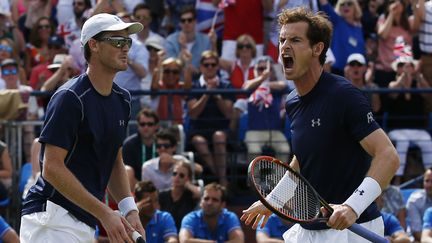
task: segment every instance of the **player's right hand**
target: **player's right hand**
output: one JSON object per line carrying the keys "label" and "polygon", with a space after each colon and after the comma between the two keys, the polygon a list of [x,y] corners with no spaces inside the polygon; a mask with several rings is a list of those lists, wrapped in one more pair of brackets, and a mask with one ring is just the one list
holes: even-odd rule
{"label": "player's right hand", "polygon": [[248,209],[244,210],[243,209],[243,214],[240,219],[240,220],[245,222],[246,225],[248,225],[255,219],[254,223],[252,227],[254,229],[256,229],[261,221],[262,220],[263,221],[261,224],[261,228],[265,226],[271,214],[272,214],[270,210],[265,207],[260,201],[257,201],[251,205]]}
{"label": "player's right hand", "polygon": [[100,220],[107,233],[110,242],[115,243],[121,243],[128,242],[132,243],[132,241],[128,235],[123,222],[122,221],[122,216],[118,213],[112,210],[111,209],[108,213],[104,214]]}

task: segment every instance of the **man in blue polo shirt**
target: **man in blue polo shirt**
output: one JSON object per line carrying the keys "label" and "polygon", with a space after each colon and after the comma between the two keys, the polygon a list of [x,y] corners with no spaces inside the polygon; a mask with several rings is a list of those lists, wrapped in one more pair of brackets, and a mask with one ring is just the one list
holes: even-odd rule
{"label": "man in blue polo shirt", "polygon": [[138,182],[135,186],[135,196],[137,203],[139,211],[140,219],[142,224],[145,228],[147,236],[147,243],[160,243],[158,242],[174,243],[178,242],[178,238],[177,231],[174,220],[171,214],[168,212],[158,210],[157,208],[159,208],[158,191],[156,187],[152,181],[146,180]]}
{"label": "man in blue polo shirt", "polygon": [[[130,114],[130,94],[112,82],[116,73],[127,68],[127,54],[132,42],[128,35],[141,31],[142,25],[138,23],[125,23],[116,16],[108,14],[97,14],[87,20],[82,29],[81,42],[84,47],[84,54],[88,64],[87,72],[70,80],[58,89],[51,99],[46,112],[46,119],[39,140],[41,144],[40,159],[41,174],[36,184],[30,190],[23,203],[20,234],[21,242],[92,242],[94,238],[95,228],[99,220],[107,232],[111,242],[125,242],[134,229],[144,234],[138,215],[138,210],[131,193],[121,153]],[[102,202],[106,188],[117,202],[122,215],[115,212]]]}
{"label": "man in blue polo shirt", "polygon": [[241,228],[240,222],[236,214],[227,210],[225,207],[226,197],[226,191],[224,187],[216,183],[211,183],[205,186],[203,195],[200,204],[201,209],[188,214],[183,218],[179,236],[180,242],[185,242],[189,240],[208,240],[218,242],[224,242],[228,241],[234,243],[244,243],[244,234]]}

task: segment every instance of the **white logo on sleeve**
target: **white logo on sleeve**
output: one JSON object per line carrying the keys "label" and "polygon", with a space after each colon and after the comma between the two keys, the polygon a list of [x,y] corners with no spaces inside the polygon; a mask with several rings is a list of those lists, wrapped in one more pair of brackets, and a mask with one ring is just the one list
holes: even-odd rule
{"label": "white logo on sleeve", "polygon": [[125,126],[125,121],[123,120],[119,120],[119,126]]}
{"label": "white logo on sleeve", "polygon": [[368,112],[370,113],[367,113],[367,118],[368,124],[372,123],[374,120],[372,112]]}
{"label": "white logo on sleeve", "polygon": [[321,125],[320,120],[320,118],[316,118],[318,119],[312,119],[311,122],[311,126],[313,127],[317,127]]}

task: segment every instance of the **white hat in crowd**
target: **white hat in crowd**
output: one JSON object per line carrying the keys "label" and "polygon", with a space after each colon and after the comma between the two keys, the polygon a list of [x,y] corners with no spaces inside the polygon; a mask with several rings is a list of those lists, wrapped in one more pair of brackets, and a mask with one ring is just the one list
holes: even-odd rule
{"label": "white hat in crowd", "polygon": [[82,28],[81,37],[81,44],[84,46],[88,41],[90,39],[101,32],[106,31],[116,31],[123,30],[127,29],[129,35],[139,32],[143,29],[143,24],[135,22],[133,23],[125,23],[117,16],[105,13],[101,13],[93,16],[86,20]]}
{"label": "white hat in crowd", "polygon": [[354,53],[350,55],[347,59],[346,65],[347,64],[348,64],[355,61],[356,62],[360,63],[360,64],[364,65],[366,64],[366,60],[364,56],[362,54],[358,53]]}
{"label": "white hat in crowd", "polygon": [[60,68],[62,64],[67,57],[69,55],[65,54],[56,54],[53,60],[52,64],[48,65],[47,68],[49,69],[53,69]]}
{"label": "white hat in crowd", "polygon": [[144,44],[147,46],[150,46],[159,50],[163,50],[164,49],[163,42],[164,44],[164,39],[155,35],[151,36],[150,36],[146,39]]}

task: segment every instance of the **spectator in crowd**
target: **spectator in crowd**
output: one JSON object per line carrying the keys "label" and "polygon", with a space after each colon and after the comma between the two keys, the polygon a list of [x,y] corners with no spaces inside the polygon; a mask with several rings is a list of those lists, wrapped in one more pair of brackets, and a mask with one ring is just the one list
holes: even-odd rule
{"label": "spectator in crowd", "polygon": [[64,23],[59,24],[57,28],[57,34],[63,38],[65,42],[66,47],[69,49],[72,45],[73,41],[80,38],[81,34],[81,29],[84,23],[90,15],[92,5],[90,0],[73,0],[72,6],[73,8],[73,16]]}
{"label": "spectator in crowd", "polygon": [[48,41],[48,51],[49,61],[40,63],[31,69],[29,84],[35,90],[40,90],[44,82],[53,75],[54,72],[47,67],[53,63],[54,59],[57,54],[66,54],[67,52],[64,45],[64,39],[59,36],[51,36]]}
{"label": "spectator in crowd", "polygon": [[18,234],[15,231],[6,221],[1,215],[0,217],[0,238],[2,242],[9,243],[18,243],[20,242]]}
{"label": "spectator in crowd", "polygon": [[263,19],[264,21],[263,13],[271,11],[272,7],[272,0],[238,0],[234,1],[214,0],[213,3],[223,8],[225,20],[225,24],[223,33],[222,52],[221,57],[222,59],[234,61],[235,59],[236,39],[243,34],[249,34],[256,41],[256,56],[260,56],[263,55],[264,42],[263,25]]}
{"label": "spectator in crowd", "polygon": [[[164,44],[163,46],[164,38],[155,36],[151,36],[146,39],[145,43],[144,43],[149,53],[148,73],[142,81],[141,88],[144,90],[150,90],[153,78],[153,74],[155,71],[161,64],[165,57]],[[141,102],[142,106],[151,108],[157,111],[157,102],[152,102],[150,95],[146,95],[141,97]]]}
{"label": "spectator in crowd", "polygon": [[[319,0],[323,10],[329,16],[333,26],[333,39],[331,44],[331,48],[336,60],[332,67],[332,73],[344,76],[344,69],[348,56],[353,53],[359,53],[363,55],[365,54],[365,44],[361,22],[362,11],[357,1],[353,0],[338,0],[334,9],[327,0]],[[343,45],[339,43],[347,43]]]}
{"label": "spectator in crowd", "polygon": [[110,13],[115,15],[115,14],[123,12],[127,12],[125,6],[125,2],[121,0],[98,0],[96,4],[93,9],[93,15],[95,15],[99,13]]}
{"label": "spectator in crowd", "polygon": [[14,0],[10,1],[11,5],[11,17],[14,23],[18,23],[19,19],[24,15],[26,14],[29,2],[31,2],[28,0]]}
{"label": "spectator in crowd", "polygon": [[377,23],[378,43],[378,53],[379,53],[375,69],[375,77],[374,81],[378,84],[379,87],[387,87],[390,82],[394,80],[395,76],[395,71],[392,69],[391,64],[394,60],[394,49],[395,43],[405,43],[410,46],[412,46],[412,35],[410,23],[408,17],[406,5],[406,1],[402,0],[389,0],[384,14],[380,16]]}
{"label": "spectator in crowd", "polygon": [[[130,91],[133,90],[141,90],[141,80],[147,75],[148,71],[148,62],[149,54],[146,47],[142,42],[135,38],[132,38],[132,45],[128,54],[128,66],[127,70],[119,72],[115,75],[114,81],[117,85]],[[140,97],[134,94],[131,98],[131,117],[135,117],[141,109]],[[131,22],[131,18],[127,15],[122,18],[123,21],[127,23]],[[135,128],[134,126],[131,127]]]}
{"label": "spectator in crowd", "polygon": [[[432,24],[432,1],[419,0],[417,3],[412,5],[414,13],[413,24],[413,31],[418,32],[419,40],[419,47],[421,51],[420,60],[420,71],[423,75],[425,79],[429,84],[429,86],[432,86],[432,69],[430,68],[432,65],[432,30],[431,32]],[[426,112],[432,112],[432,98],[429,96],[426,100]]]}
{"label": "spectator in crowd", "polygon": [[[354,53],[349,56],[345,65],[344,73],[346,78],[353,83],[354,86],[360,89],[378,89],[377,85],[373,82],[371,73],[373,73],[373,66],[368,66],[365,58],[362,54],[358,53]],[[365,94],[368,96],[372,109],[373,113],[378,113],[381,108],[381,102],[380,97],[378,93],[373,93],[369,92]]]}
{"label": "spectator in crowd", "polygon": [[[30,73],[32,68],[39,64],[43,63],[48,62],[53,58],[50,54],[49,49],[49,43],[50,37],[54,35],[55,31],[55,27],[51,20],[47,17],[42,17],[37,20],[32,29],[30,35],[29,42],[27,46],[25,58],[25,68],[27,73]],[[43,1],[39,0],[37,1]]]}
{"label": "spectator in crowd", "polygon": [[[253,78],[254,74],[253,72],[255,63],[254,64],[254,59],[256,56],[256,45],[254,39],[249,35],[245,34],[238,37],[236,41],[236,48],[235,55],[236,59],[232,61],[228,60],[220,59],[220,67],[229,73],[231,84],[233,88],[239,89],[243,86],[244,82]],[[238,95],[237,98],[245,98],[245,95]]]}
{"label": "spectator in crowd", "polygon": [[[203,164],[204,170],[204,175],[216,175],[218,180],[224,185],[229,184],[226,175],[227,132],[229,125],[229,120],[231,116],[233,104],[233,96],[224,94],[200,94],[198,95],[190,95],[187,99],[189,122],[188,140],[197,152]],[[206,51],[201,54],[200,67],[201,75],[193,84],[193,89],[206,90],[226,89],[231,88],[229,81],[225,80],[218,76],[219,64],[219,58],[217,53],[213,51]],[[213,151],[209,150],[213,147]]]}
{"label": "spectator in crowd", "polygon": [[9,193],[8,192],[12,185],[12,175],[13,171],[12,167],[12,163],[7,144],[2,141],[0,141],[0,200],[3,200],[9,197]]}
{"label": "spectator in crowd", "polygon": [[412,193],[409,197],[407,203],[407,224],[409,231],[413,236],[416,241],[420,241],[422,232],[423,219],[424,213],[428,207],[432,207],[432,169],[426,169],[423,179],[423,190],[418,190]]}
{"label": "spectator in crowd", "polygon": [[200,56],[204,51],[212,49],[212,44],[208,35],[203,34],[196,31],[196,14],[195,10],[193,6],[189,6],[184,8],[181,12],[180,17],[180,22],[181,30],[178,31],[168,36],[166,40],[166,53],[167,57],[173,57],[182,59],[184,55],[185,56],[192,56],[191,64],[196,68],[194,69],[198,69],[200,65]]}
{"label": "spectator in crowd", "polygon": [[[0,62],[1,62],[6,59],[10,58],[14,59],[17,63],[20,63],[19,52],[14,46],[14,42],[12,39],[5,37],[1,38],[0,39]],[[19,74],[19,80],[23,80],[23,84],[27,84],[27,75],[23,66],[19,64],[19,70],[18,68]]]}
{"label": "spectator in crowd", "polygon": [[166,0],[165,3],[165,13],[164,20],[162,20],[161,27],[164,29],[160,30],[168,35],[173,32],[181,29],[182,17],[183,11],[185,8],[192,7],[195,5],[195,0]]}
{"label": "spectator in crowd", "polygon": [[160,39],[160,45],[164,46],[164,39],[161,35],[157,33],[152,31],[150,27],[152,20],[152,13],[149,6],[147,4],[143,3],[138,3],[133,10],[133,19],[136,21],[140,22],[143,26],[144,27],[142,31],[136,34],[137,39],[141,41],[143,43],[145,43],[148,38],[154,36]]}
{"label": "spectator in crowd", "polygon": [[[25,40],[23,35],[21,31],[16,26],[16,22],[14,22],[10,14],[10,12],[2,12],[4,11],[0,12],[0,38],[8,38],[12,40],[12,46],[16,54],[23,52],[25,49]],[[3,1],[3,3],[7,2],[9,1]]]}
{"label": "spectator in crowd", "polygon": [[363,30],[365,36],[368,36],[372,34],[376,34],[377,30],[376,29],[378,19],[382,11],[384,3],[384,0],[368,0],[366,1],[365,2],[365,6],[363,6],[362,11],[361,22]]}
{"label": "spectator in crowd", "polygon": [[398,220],[400,224],[405,230],[407,229],[406,216],[407,213],[404,199],[399,187],[393,185],[389,185],[386,189],[384,189],[381,195],[383,203],[381,210],[382,212],[389,213],[395,216]]}
{"label": "spectator in crowd", "polygon": [[[409,237],[402,226],[401,225],[398,219],[392,214],[381,211],[381,213],[384,223],[384,235],[388,240],[390,242],[405,243],[409,243],[411,242]],[[379,209],[381,210],[384,204],[384,202],[381,194],[376,200],[375,200]]]}
{"label": "spectator in crowd", "polygon": [[284,106],[283,91],[287,92],[288,83],[284,82],[280,82],[273,79],[274,77],[272,67],[271,58],[267,56],[258,58],[254,69],[255,74],[255,78],[247,81],[243,87],[248,90],[255,90],[248,99],[247,107],[248,119],[248,130],[246,131],[245,140],[248,150],[248,161],[252,161],[257,156],[265,153],[274,152],[266,155],[272,155],[283,161],[288,161],[290,154],[290,147],[286,138],[282,131],[283,124],[281,114]]}
{"label": "spectator in crowd", "polygon": [[[190,89],[192,85],[192,81],[193,69],[192,65],[184,64],[180,59],[171,57],[166,59],[154,70],[151,88],[152,91],[165,90],[177,90],[181,89],[186,90]],[[161,121],[165,121],[165,123],[170,124],[174,123],[179,124],[183,123],[183,115],[184,99],[184,95],[160,95],[155,98],[157,106],[157,112]],[[183,76],[185,78],[181,81],[182,71],[184,70]]]}
{"label": "spectator in crowd", "polygon": [[283,220],[275,214],[272,214],[269,218],[265,226],[263,227],[258,227],[256,231],[256,242],[259,243],[284,243],[283,237],[283,233],[287,231],[292,225],[290,222]]}
{"label": "spectator in crowd", "polygon": [[71,55],[64,54],[57,54],[54,58],[52,63],[46,67],[53,72],[53,75],[46,80],[41,87],[41,91],[54,91],[71,78],[80,74],[79,70],[74,66],[74,61]]}
{"label": "spectator in crowd", "polygon": [[28,35],[28,34],[32,35],[33,30],[39,26],[40,19],[43,18],[50,18],[52,12],[52,8],[53,4],[52,1],[46,0],[35,0],[31,1],[28,1],[27,9],[26,13],[22,17],[22,19],[18,21],[19,26],[23,33],[26,40],[29,40]]}
{"label": "spectator in crowd", "polygon": [[142,224],[145,229],[146,235],[146,242],[151,243],[158,243],[162,242],[169,243],[178,243],[178,238],[177,229],[175,225],[174,220],[172,216],[169,212],[158,210],[159,206],[158,191],[153,182],[144,180],[137,183],[134,190],[138,208],[139,212],[140,219]]}
{"label": "spectator in crowd", "polygon": [[161,210],[166,211],[171,213],[174,218],[176,225],[177,229],[180,229],[182,218],[188,213],[192,211],[196,208],[198,202],[201,196],[201,192],[200,187],[194,185],[192,181],[192,177],[193,173],[191,164],[183,161],[179,161],[174,165],[173,169],[170,189],[164,190],[159,193],[160,202],[160,206]]}
{"label": "spectator in crowd", "polygon": [[136,118],[138,125],[138,132],[135,133],[126,138],[123,144],[123,160],[125,164],[129,179],[130,186],[133,187],[137,181],[141,181],[142,167],[145,161],[147,161],[158,156],[157,153],[155,139],[155,135],[159,128],[159,118],[156,113],[156,112],[147,108],[143,108],[138,114]]}
{"label": "spectator in crowd", "polygon": [[201,209],[189,213],[183,218],[179,235],[180,242],[184,242],[204,240],[219,242],[227,242],[244,243],[244,234],[242,230],[238,216],[225,208],[227,196],[225,187],[222,186],[216,183],[210,183],[204,187],[204,192],[200,204]]}
{"label": "spectator in crowd", "polygon": [[[390,101],[387,109],[389,118],[387,123],[390,131],[388,134],[389,138],[396,143],[396,148],[400,158],[400,166],[395,175],[399,177],[403,175],[407,159],[407,154],[410,142],[415,144],[421,149],[424,167],[428,168],[432,166],[432,137],[426,129],[427,118],[424,114],[424,98],[428,93],[411,93],[407,92],[403,93],[400,92],[396,93],[390,93],[388,97]],[[388,89],[417,89],[428,88],[429,84],[425,81],[422,75],[416,69],[416,62],[409,53],[399,57],[391,64],[396,74],[396,80],[389,83]]]}
{"label": "spectator in crowd", "polygon": [[[171,187],[173,168],[174,164],[179,161],[183,161],[190,162],[187,158],[181,155],[175,155],[176,149],[177,140],[175,135],[167,129],[158,132],[155,139],[156,143],[156,149],[159,156],[149,160],[144,163],[142,167],[142,173],[141,180],[151,180],[155,185],[158,190],[163,190],[168,189]],[[202,172],[202,168],[199,164],[194,164],[194,171],[199,174]]]}

